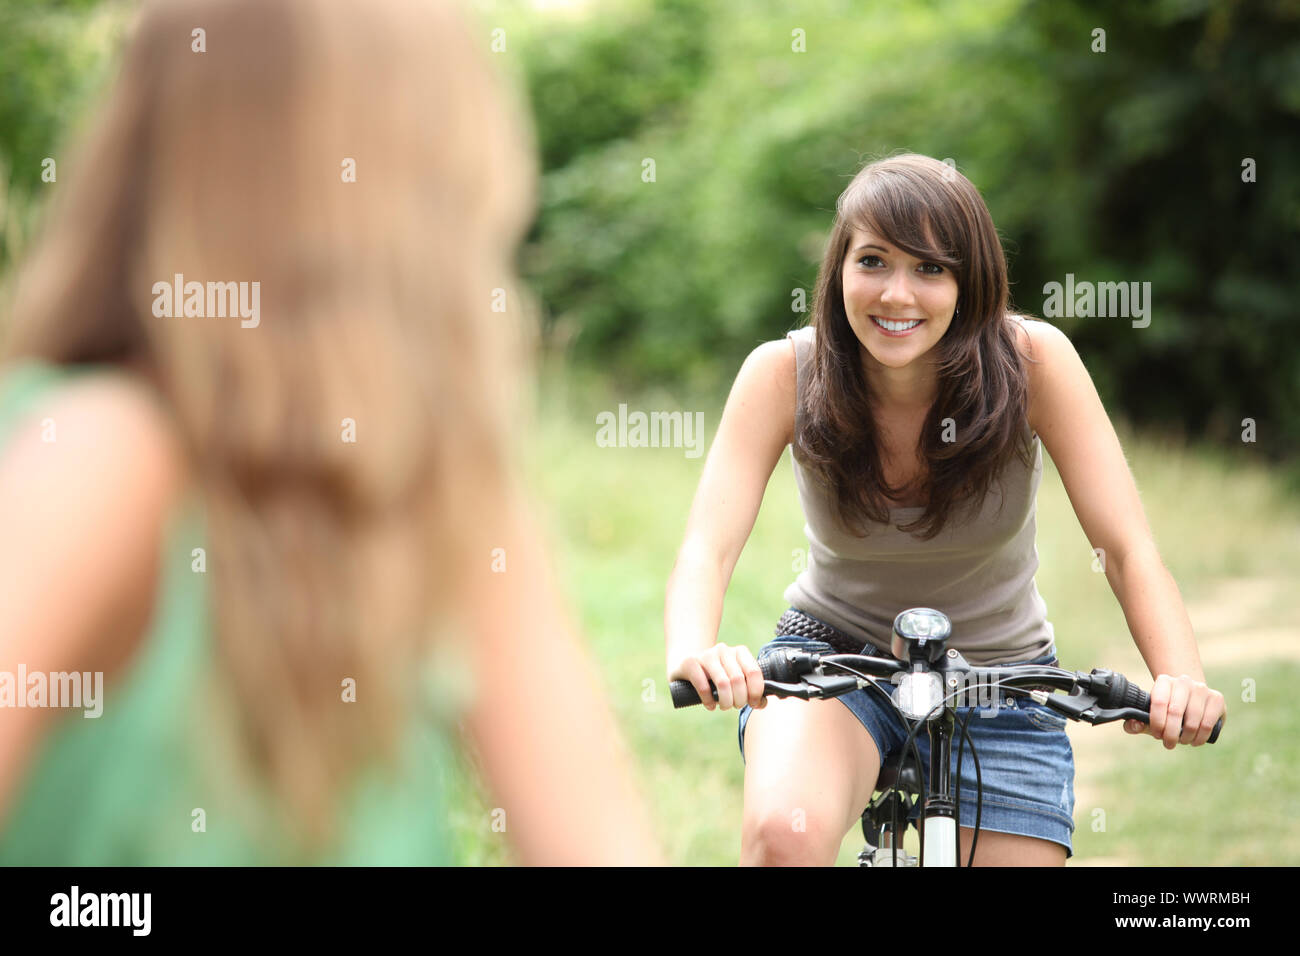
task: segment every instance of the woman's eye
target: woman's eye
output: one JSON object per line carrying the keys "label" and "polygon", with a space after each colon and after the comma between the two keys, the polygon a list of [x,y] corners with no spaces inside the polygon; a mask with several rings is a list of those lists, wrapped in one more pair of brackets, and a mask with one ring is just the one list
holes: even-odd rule
{"label": "woman's eye", "polygon": [[[945,271],[943,266],[933,263],[924,263],[919,267],[924,274],[933,276],[942,274]],[[859,263],[869,268],[874,268],[884,264],[880,257],[875,255],[867,255],[858,260]]]}

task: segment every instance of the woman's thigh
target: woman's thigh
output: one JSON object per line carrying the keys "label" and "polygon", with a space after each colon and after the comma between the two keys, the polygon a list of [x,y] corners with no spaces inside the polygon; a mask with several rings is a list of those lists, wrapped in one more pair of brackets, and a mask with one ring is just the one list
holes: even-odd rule
{"label": "woman's thigh", "polygon": [[871,797],[882,761],[875,743],[861,721],[839,700],[811,701],[769,698],[765,708],[749,712],[744,734],[745,777],[742,863],[832,863],[847,831],[855,825]]}
{"label": "woman's thigh", "polygon": [[[1021,835],[981,830],[976,846],[974,866],[1064,866],[1067,858],[1066,847],[1050,840]],[[960,865],[964,866],[969,858],[972,828],[960,827]]]}

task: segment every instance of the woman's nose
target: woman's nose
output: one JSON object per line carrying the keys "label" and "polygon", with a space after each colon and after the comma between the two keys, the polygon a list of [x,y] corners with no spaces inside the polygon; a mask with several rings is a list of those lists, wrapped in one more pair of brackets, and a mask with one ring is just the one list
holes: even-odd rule
{"label": "woman's nose", "polygon": [[911,301],[914,297],[911,291],[909,277],[905,272],[897,270],[886,280],[880,296],[882,302],[888,302],[905,303]]}

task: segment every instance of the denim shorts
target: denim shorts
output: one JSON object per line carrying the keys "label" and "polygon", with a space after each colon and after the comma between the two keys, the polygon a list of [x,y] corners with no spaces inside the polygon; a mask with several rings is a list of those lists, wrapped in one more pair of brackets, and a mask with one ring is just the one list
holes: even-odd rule
{"label": "denim shorts", "polygon": [[[958,707],[951,750],[951,774],[956,785],[961,721],[972,711],[966,726],[979,756],[983,798],[979,829],[1034,837],[1058,843],[1072,856],[1071,835],[1074,829],[1073,751],[1065,731],[1066,718],[1024,696],[1001,696],[995,708],[990,699],[982,706]],[[883,759],[900,751],[908,733],[898,713],[875,692],[862,689],[837,698],[854,714],[871,736]],[[975,826],[976,782],[975,767],[968,744],[961,759],[960,824],[966,828]],[[930,786],[928,734],[923,726],[915,737],[926,782]],[[772,648],[806,644],[810,639],[790,634],[771,641],[760,652],[760,658]],[[752,709],[747,705],[739,711],[739,743],[743,761],[745,727]],[[1019,663],[1057,665],[1054,650],[1043,656]],[[893,698],[896,687],[884,679],[873,681]],[[918,819],[921,809],[919,799],[909,818]]]}

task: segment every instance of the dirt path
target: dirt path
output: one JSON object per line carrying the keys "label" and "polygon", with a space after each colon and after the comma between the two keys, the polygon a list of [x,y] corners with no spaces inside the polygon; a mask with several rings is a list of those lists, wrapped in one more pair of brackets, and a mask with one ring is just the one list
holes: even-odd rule
{"label": "dirt path", "polygon": [[[1300,627],[1287,623],[1300,620],[1300,595],[1295,593],[1294,584],[1279,576],[1223,579],[1198,600],[1188,602],[1188,612],[1205,668],[1229,669],[1231,683],[1219,688],[1226,695],[1239,690],[1241,677],[1247,677],[1265,661],[1280,659],[1300,661]],[[1143,758],[1145,746],[1159,745],[1145,738],[1124,733],[1120,725],[1108,725],[1098,728],[1072,721],[1066,727],[1076,757],[1075,814],[1076,828],[1092,827],[1097,809],[1109,814],[1122,812],[1116,801],[1108,798],[1099,782],[1117,764]],[[1146,677],[1147,667],[1132,643],[1107,654],[1106,666],[1132,677]],[[1134,862],[1117,855],[1071,859],[1071,866],[1125,866]]]}

